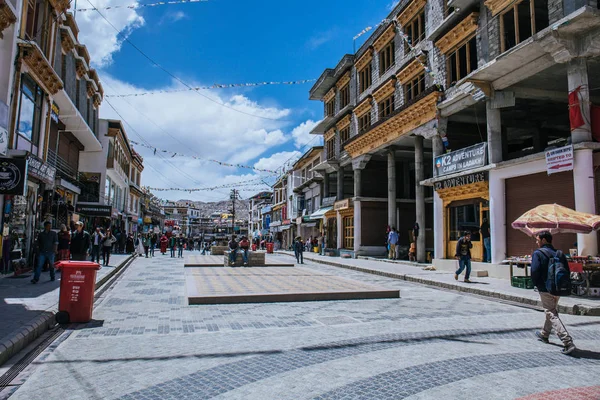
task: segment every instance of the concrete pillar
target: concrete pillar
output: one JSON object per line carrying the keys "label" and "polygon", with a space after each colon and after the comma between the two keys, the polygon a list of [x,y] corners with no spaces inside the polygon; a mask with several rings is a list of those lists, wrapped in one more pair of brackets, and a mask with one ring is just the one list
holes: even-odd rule
{"label": "concrete pillar", "polygon": [[[362,234],[361,230],[362,226],[361,222],[361,201],[355,201],[354,204],[354,248],[355,256],[358,256],[358,253],[362,244]],[[361,171],[360,169],[356,171]]]}
{"label": "concrete pillar", "polygon": [[486,104],[487,134],[488,160],[490,164],[496,163],[502,161],[502,148],[501,115],[501,110],[492,108],[491,100],[487,99]]}
{"label": "concrete pillar", "polygon": [[361,186],[362,185],[361,176],[362,169],[358,168],[353,169],[354,175],[354,197],[359,197],[362,195]]}
{"label": "concrete pillar", "polygon": [[571,134],[573,144],[584,142],[592,141],[591,125],[590,124],[591,118],[590,114],[591,108],[588,75],[587,60],[584,58],[575,58],[569,62],[567,66],[568,84],[568,89],[569,93],[579,88],[579,95],[580,107],[584,123],[581,127],[574,129]]}
{"label": "concrete pillar", "polygon": [[340,166],[337,171],[337,201],[343,200],[344,198],[344,168]]}
{"label": "concrete pillar", "polygon": [[443,201],[440,197],[437,192],[434,192],[433,198],[434,226],[433,224],[434,234],[434,258],[441,259],[445,259],[444,249],[446,237],[445,238],[446,232],[444,228],[444,219],[443,215],[444,211]]}
{"label": "concrete pillar", "polygon": [[420,183],[424,178],[424,138],[421,136],[415,136],[415,178],[416,208],[416,219],[420,229],[419,235],[417,238],[417,262],[426,262],[426,240],[425,228],[426,224],[425,211],[425,188]]}
{"label": "concrete pillar", "polygon": [[390,150],[387,155],[387,159],[388,191],[388,225],[391,227],[396,227],[396,212],[397,208],[396,203],[396,171],[395,154],[394,150]]}
{"label": "concrete pillar", "polygon": [[[582,149],[575,152],[574,168],[573,172],[574,176],[575,198],[575,207],[577,211],[593,214],[596,214],[594,175],[593,149]],[[589,234],[577,234],[578,254],[583,256],[594,255],[598,254],[597,232],[594,231]]]}
{"label": "concrete pillar", "polygon": [[342,249],[343,247],[343,227],[342,218],[339,213],[338,211],[337,214],[337,241],[336,246],[337,244],[337,249]]}
{"label": "concrete pillar", "polygon": [[444,153],[444,147],[443,142],[441,136],[437,135],[436,135],[432,137],[432,147],[434,160],[433,161],[435,164],[435,158],[438,157]]}
{"label": "concrete pillar", "polygon": [[505,195],[505,180],[495,176],[494,171],[490,171],[489,176],[489,193],[490,199],[489,203],[490,213],[490,226],[492,254],[492,264],[498,264],[506,258],[506,218]]}

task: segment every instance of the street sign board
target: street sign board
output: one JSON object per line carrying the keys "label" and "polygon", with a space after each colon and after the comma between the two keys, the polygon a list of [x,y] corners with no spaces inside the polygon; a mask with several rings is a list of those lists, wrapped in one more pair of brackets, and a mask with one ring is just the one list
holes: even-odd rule
{"label": "street sign board", "polygon": [[485,142],[471,146],[446,154],[436,157],[434,168],[436,176],[440,176],[447,175],[485,166],[487,163],[487,143]]}
{"label": "street sign board", "polygon": [[573,170],[574,166],[573,145],[568,145],[570,146],[566,146],[546,151],[546,155],[547,175],[560,172]]}

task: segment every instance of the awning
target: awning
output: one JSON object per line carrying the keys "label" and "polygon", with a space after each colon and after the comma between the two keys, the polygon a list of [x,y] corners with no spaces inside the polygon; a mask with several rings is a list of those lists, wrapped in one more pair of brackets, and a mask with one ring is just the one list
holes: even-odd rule
{"label": "awning", "polygon": [[317,227],[317,222],[312,222],[308,223],[302,224],[302,227],[305,228],[313,227]]}
{"label": "awning", "polygon": [[316,220],[324,218],[326,212],[331,210],[334,208],[332,207],[325,207],[321,208],[309,216],[311,220]]}
{"label": "awning", "polygon": [[81,114],[67,94],[65,90],[61,90],[54,96],[54,100],[60,108],[59,119],[65,124],[65,130],[71,132],[85,148],[85,152],[92,151],[102,151],[102,145]]}

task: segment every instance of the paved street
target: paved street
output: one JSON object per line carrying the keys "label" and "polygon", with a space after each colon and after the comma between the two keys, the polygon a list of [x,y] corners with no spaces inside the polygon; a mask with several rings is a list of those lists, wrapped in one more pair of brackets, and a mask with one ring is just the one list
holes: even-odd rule
{"label": "paved street", "polygon": [[[434,289],[409,282],[307,262],[302,268],[364,283],[400,290],[401,298],[393,299],[214,305],[187,305],[183,261],[162,256],[152,259],[138,258],[101,298],[95,310],[93,323],[68,330],[26,369],[24,383],[12,394],[11,399],[267,399],[428,399],[432,398],[483,399],[598,398],[600,391],[600,318],[566,315],[562,317],[580,349],[571,357],[561,355],[558,339],[554,336],[550,345],[535,340],[534,332],[543,322],[543,313],[470,295]],[[268,256],[275,261],[290,261],[286,255]]]}

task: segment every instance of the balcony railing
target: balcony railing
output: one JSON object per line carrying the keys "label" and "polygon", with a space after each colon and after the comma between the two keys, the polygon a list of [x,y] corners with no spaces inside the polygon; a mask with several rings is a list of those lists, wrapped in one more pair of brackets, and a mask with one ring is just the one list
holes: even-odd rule
{"label": "balcony railing", "polygon": [[58,155],[52,150],[48,148],[48,152],[47,163],[55,167],[57,172],[57,176],[63,177],[73,181],[78,181],[78,167],[69,163],[69,162]]}

